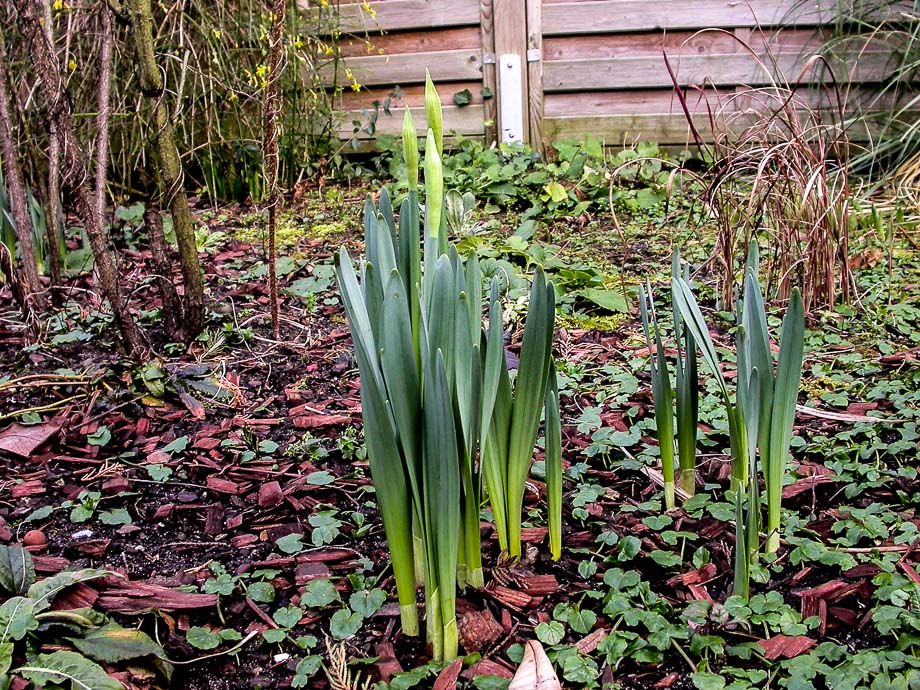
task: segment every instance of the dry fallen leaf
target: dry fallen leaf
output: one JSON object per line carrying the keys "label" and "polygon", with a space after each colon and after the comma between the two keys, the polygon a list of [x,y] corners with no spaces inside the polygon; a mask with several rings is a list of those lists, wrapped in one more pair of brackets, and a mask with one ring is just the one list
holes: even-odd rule
{"label": "dry fallen leaf", "polygon": [[517,671],[511,681],[508,690],[563,690],[560,682],[540,642],[531,640],[526,643],[522,661]]}

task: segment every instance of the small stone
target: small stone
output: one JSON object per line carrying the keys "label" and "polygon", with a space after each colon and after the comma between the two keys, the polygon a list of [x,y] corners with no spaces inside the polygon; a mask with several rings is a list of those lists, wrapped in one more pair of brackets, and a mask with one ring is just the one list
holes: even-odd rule
{"label": "small stone", "polygon": [[28,531],[23,538],[23,545],[37,551],[44,550],[48,543],[47,537],[45,535],[42,531],[37,529]]}

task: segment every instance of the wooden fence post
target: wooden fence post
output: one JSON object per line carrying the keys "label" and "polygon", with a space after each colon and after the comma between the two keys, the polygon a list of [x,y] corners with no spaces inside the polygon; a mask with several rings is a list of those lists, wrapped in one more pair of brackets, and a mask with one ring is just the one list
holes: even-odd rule
{"label": "wooden fence post", "polygon": [[495,54],[497,63],[498,89],[498,131],[502,141],[528,141],[528,119],[525,115],[528,93],[526,60],[527,40],[525,3],[521,0],[493,0],[493,19]]}
{"label": "wooden fence post", "polygon": [[542,56],[542,0],[527,0],[526,15],[526,33],[527,93],[528,131],[527,140],[533,150],[546,154],[546,148],[543,136],[543,80],[542,71],[543,67]]}
{"label": "wooden fence post", "polygon": [[483,89],[487,89],[490,95],[484,98],[484,127],[485,145],[489,146],[498,139],[498,112],[497,108],[498,96],[498,91],[496,69],[496,57],[493,0],[480,0],[480,17],[483,57],[482,61]]}

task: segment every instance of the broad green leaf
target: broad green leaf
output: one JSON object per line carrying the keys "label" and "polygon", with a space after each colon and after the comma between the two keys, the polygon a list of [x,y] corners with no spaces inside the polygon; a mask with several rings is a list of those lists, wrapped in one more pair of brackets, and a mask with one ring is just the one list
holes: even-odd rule
{"label": "broad green leaf", "polygon": [[535,629],[535,633],[537,637],[543,644],[550,645],[555,645],[561,642],[565,635],[565,630],[563,624],[557,621],[549,621],[537,625]]}
{"label": "broad green leaf", "polygon": [[0,688],[6,687],[4,683],[5,674],[8,672],[12,664],[12,657],[14,649],[14,646],[12,642],[0,642]]}
{"label": "broad green leaf", "polygon": [[0,607],[0,642],[19,641],[30,631],[37,629],[39,623],[33,612],[34,607],[32,600],[24,597],[16,596],[5,601]]}
{"label": "broad green leaf", "polygon": [[102,667],[78,653],[69,651],[57,651],[50,654],[41,654],[30,664],[14,669],[14,673],[18,673],[38,686],[46,686],[53,683],[58,686],[71,688],[71,690],[123,690],[124,686],[106,673]]}
{"label": "broad green leaf", "polygon": [[558,181],[551,181],[544,187],[544,191],[548,194],[553,202],[558,203],[565,201],[568,197],[566,189]]}
{"label": "broad green leaf", "polygon": [[584,288],[577,293],[581,296],[606,310],[614,312],[625,313],[629,313],[629,305],[621,289]]}
{"label": "broad green leaf", "polygon": [[110,623],[105,626],[87,631],[82,637],[67,638],[78,650],[95,661],[106,663],[115,663],[148,656],[166,658],[163,648],[142,631],[125,628],[115,623]]}
{"label": "broad green leaf", "polygon": [[280,626],[287,629],[295,627],[299,622],[303,616],[303,610],[296,606],[291,606],[278,609],[272,614],[272,619]]}
{"label": "broad green leaf", "polygon": [[268,582],[255,582],[249,584],[246,589],[246,594],[252,601],[260,603],[270,603],[274,601],[275,597],[275,588]]}
{"label": "broad green leaf", "polygon": [[17,546],[0,545],[0,587],[12,594],[19,595],[26,593],[35,581],[35,573],[31,555],[24,548]]}
{"label": "broad green leaf", "polygon": [[36,613],[48,608],[53,600],[61,591],[78,583],[109,576],[120,577],[118,573],[111,571],[92,569],[83,569],[75,571],[66,571],[40,581],[32,585],[28,591],[29,598],[33,600]]}

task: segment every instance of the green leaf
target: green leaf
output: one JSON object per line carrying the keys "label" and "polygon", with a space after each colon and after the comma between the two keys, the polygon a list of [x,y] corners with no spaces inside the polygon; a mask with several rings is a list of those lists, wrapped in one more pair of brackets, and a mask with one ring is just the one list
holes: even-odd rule
{"label": "green leaf", "polygon": [[585,288],[576,293],[591,302],[604,309],[613,312],[628,313],[630,308],[621,289]]}
{"label": "green leaf", "polygon": [[453,98],[455,105],[460,106],[464,106],[469,105],[472,101],[472,94],[469,89],[464,89],[464,90],[454,93]]}
{"label": "green leaf", "polygon": [[275,588],[268,582],[257,582],[247,585],[246,594],[252,601],[260,603],[270,603],[274,601],[275,597]]}
{"label": "green leaf", "polygon": [[210,650],[219,646],[222,640],[219,634],[211,629],[199,626],[193,626],[187,631],[186,639],[189,644],[197,649],[204,650]]}
{"label": "green leaf", "polygon": [[304,550],[305,547],[303,543],[301,534],[291,533],[276,540],[275,544],[279,550],[287,554],[297,554]]}
{"label": "green leaf", "polygon": [[4,682],[5,675],[11,666],[14,647],[12,642],[0,642],[0,688],[5,688],[6,686]]}
{"label": "green leaf", "polygon": [[29,631],[37,629],[39,623],[33,613],[33,600],[20,596],[16,596],[9,599],[0,606],[0,642],[17,641],[22,639]]}
{"label": "green leaf", "polygon": [[301,600],[304,605],[313,608],[321,608],[339,600],[339,593],[329,578],[322,578],[309,581],[305,587]]}
{"label": "green leaf", "polygon": [[311,537],[312,543],[316,546],[322,546],[332,543],[339,534],[342,522],[334,517],[335,511],[323,511],[310,517],[309,522],[314,529],[311,532]]}
{"label": "green leaf", "polygon": [[307,475],[307,484],[317,486],[323,486],[331,484],[336,481],[336,477],[328,471],[314,471]]}
{"label": "green leaf", "polygon": [[24,548],[17,546],[0,545],[0,587],[13,595],[24,594],[35,581],[35,573],[31,555]]}
{"label": "green leaf", "polygon": [[269,629],[262,632],[262,638],[267,642],[271,644],[278,644],[286,639],[288,631],[285,629]]}
{"label": "green leaf", "polygon": [[317,655],[311,655],[305,657],[299,661],[295,669],[295,675],[291,682],[291,687],[296,688],[300,688],[307,687],[310,678],[318,672],[322,665],[322,658]]}
{"label": "green leaf", "polygon": [[133,521],[131,515],[127,510],[119,508],[107,511],[104,511],[99,514],[99,518],[101,522],[107,525],[130,525]]}
{"label": "green leaf", "polygon": [[98,446],[104,446],[108,444],[112,438],[111,433],[107,426],[100,426],[97,431],[87,436],[87,441],[89,445]]}
{"label": "green leaf", "polygon": [[726,683],[725,679],[720,675],[708,672],[697,672],[691,674],[691,679],[694,685],[697,690],[721,690],[725,687]]}
{"label": "green leaf", "polygon": [[565,630],[563,624],[557,621],[551,621],[538,624],[534,630],[539,641],[546,645],[555,645],[561,642],[565,635]]}
{"label": "green leaf", "polygon": [[179,437],[165,446],[161,451],[171,455],[185,450],[189,443],[189,437],[184,435],[184,436]]}
{"label": "green leaf", "polygon": [[343,608],[336,612],[332,617],[330,621],[330,633],[336,640],[343,640],[352,636],[357,633],[363,623],[364,618],[360,613],[354,612],[347,608]]}
{"label": "green leaf", "polygon": [[567,621],[574,631],[583,634],[587,634],[592,631],[597,621],[597,616],[592,610],[582,610],[574,608],[568,612]]}
{"label": "green leaf", "polygon": [[355,612],[359,613],[366,618],[368,618],[378,611],[386,601],[386,592],[378,588],[370,590],[364,590],[353,593],[349,599],[349,605]]}
{"label": "green leaf", "polygon": [[115,663],[148,656],[154,656],[160,658],[165,658],[165,653],[161,646],[155,642],[143,632],[138,630],[125,628],[115,623],[110,623],[105,626],[88,631],[81,637],[67,638],[79,651],[96,661],[107,663]]}
{"label": "green leaf", "polygon": [[102,667],[78,653],[69,651],[57,651],[50,654],[41,654],[30,664],[13,670],[40,687],[52,684],[64,687],[68,686],[73,690],[123,690],[124,686],[106,673]]}
{"label": "green leaf", "polygon": [[548,194],[553,202],[559,203],[567,199],[568,195],[566,190],[558,181],[552,181],[544,187],[544,191]]}
{"label": "green leaf", "polygon": [[278,609],[272,614],[272,619],[280,626],[287,629],[295,627],[299,622],[303,616],[303,610],[296,606],[291,606]]}
{"label": "green leaf", "polygon": [[63,590],[78,583],[109,576],[121,576],[113,571],[90,569],[82,569],[82,570],[62,572],[54,576],[40,581],[32,585],[28,591],[28,597],[33,600],[36,613],[48,608],[55,597]]}
{"label": "green leaf", "polygon": [[145,468],[149,476],[153,481],[160,482],[165,482],[170,478],[173,472],[172,469],[165,465],[157,463],[146,465]]}

